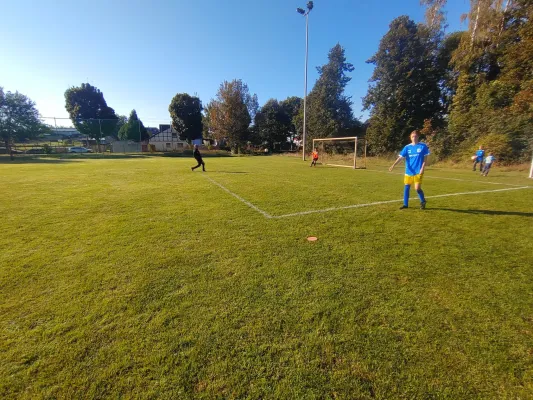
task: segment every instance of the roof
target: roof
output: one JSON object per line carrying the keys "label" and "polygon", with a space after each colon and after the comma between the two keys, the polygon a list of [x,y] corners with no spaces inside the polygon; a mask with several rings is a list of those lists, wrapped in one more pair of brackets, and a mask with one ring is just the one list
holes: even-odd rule
{"label": "roof", "polygon": [[161,140],[162,137],[167,137],[173,135],[171,134],[176,134],[176,138],[172,141],[176,142],[176,139],[178,143],[187,143],[187,141],[179,139],[179,135],[177,131],[172,128],[159,132],[155,134],[150,137],[149,141],[153,140],[157,141]]}

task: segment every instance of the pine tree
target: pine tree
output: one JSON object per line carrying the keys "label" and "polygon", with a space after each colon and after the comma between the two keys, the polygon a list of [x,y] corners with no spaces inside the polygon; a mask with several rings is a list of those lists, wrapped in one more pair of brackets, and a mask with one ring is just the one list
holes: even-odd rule
{"label": "pine tree", "polygon": [[149,135],[144,125],[137,115],[136,110],[132,110],[128,119],[126,123],[120,129],[118,135],[121,140],[129,140],[137,142],[149,139]]}
{"label": "pine tree", "polygon": [[[306,151],[310,150],[311,144],[313,138],[319,138],[349,135],[354,127],[358,125],[358,121],[354,120],[352,113],[350,97],[344,94],[345,87],[352,78],[346,75],[354,70],[353,64],[346,62],[345,51],[339,43],[330,50],[328,56],[329,62],[323,66],[317,68],[318,72],[320,76],[309,95],[307,101],[307,114],[308,116],[306,130],[307,140],[308,147]],[[303,122],[303,106],[297,119]]]}
{"label": "pine tree", "polygon": [[408,135],[414,129],[422,129],[425,119],[429,119],[436,125],[441,124],[443,110],[439,85],[442,78],[442,70],[438,67],[436,41],[432,40],[431,33],[426,27],[417,25],[405,15],[393,20],[387,33],[381,40],[378,52],[367,62],[375,65],[370,87],[363,103],[365,108],[370,110],[370,117],[367,135],[371,151],[377,154],[398,149],[409,141]]}

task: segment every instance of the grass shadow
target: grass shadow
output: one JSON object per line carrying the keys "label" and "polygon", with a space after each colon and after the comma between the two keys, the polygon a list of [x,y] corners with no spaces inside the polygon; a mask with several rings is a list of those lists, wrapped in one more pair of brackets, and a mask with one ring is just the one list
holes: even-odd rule
{"label": "grass shadow", "polygon": [[140,159],[157,157],[161,157],[160,155],[148,154],[131,154],[109,153],[104,154],[77,154],[63,155],[59,158],[66,159]]}
{"label": "grass shadow", "polygon": [[107,160],[116,159],[142,159],[156,157],[161,157],[161,155],[143,154],[119,154],[115,153],[109,154],[59,154],[43,155],[45,154],[37,155],[15,155],[14,160],[10,160],[10,156],[0,156],[0,164],[43,163],[60,163],[81,160],[96,160],[94,159],[102,160],[109,159]]}
{"label": "grass shadow", "polygon": [[0,157],[0,164],[7,164],[5,165],[14,164],[59,164],[72,162],[76,161],[74,159],[52,158],[30,157],[15,157],[14,161],[7,157]]}
{"label": "grass shadow", "polygon": [[533,213],[509,211],[484,210],[468,210],[460,209],[438,208],[430,208],[429,210],[447,211],[454,212],[470,214],[494,215],[511,216],[533,217]]}

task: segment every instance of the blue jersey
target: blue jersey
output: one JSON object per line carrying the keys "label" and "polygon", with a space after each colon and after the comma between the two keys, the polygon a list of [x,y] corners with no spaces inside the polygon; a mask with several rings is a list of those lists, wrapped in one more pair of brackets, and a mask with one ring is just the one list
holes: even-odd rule
{"label": "blue jersey", "polygon": [[488,165],[492,164],[495,160],[495,157],[490,155],[489,156],[485,158],[485,164]]}
{"label": "blue jersey", "polygon": [[405,174],[409,176],[414,176],[419,175],[426,156],[430,154],[428,146],[424,143],[419,143],[415,145],[411,144],[404,147],[400,154],[405,160],[405,168],[406,166]]}
{"label": "blue jersey", "polygon": [[484,157],[485,151],[480,149],[476,153],[477,161],[481,162],[482,161]]}

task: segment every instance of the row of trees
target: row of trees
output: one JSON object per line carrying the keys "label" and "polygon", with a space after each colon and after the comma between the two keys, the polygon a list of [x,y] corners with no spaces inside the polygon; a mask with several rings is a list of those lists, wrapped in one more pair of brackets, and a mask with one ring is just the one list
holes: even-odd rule
{"label": "row of trees", "polygon": [[[327,63],[317,68],[319,76],[307,99],[307,118],[308,152],[313,138],[366,135],[371,153],[380,154],[395,151],[407,142],[409,131],[420,128],[438,157],[462,155],[481,143],[497,151],[500,159],[518,160],[527,158],[533,147],[533,9],[530,0],[470,0],[470,11],[463,17],[469,21],[468,31],[445,34],[446,21],[443,9],[447,0],[420,0],[426,8],[426,21],[418,24],[405,15],[396,18],[380,42],[378,52],[367,61],[375,66],[363,105],[371,115],[364,125],[353,116],[351,98],[344,93],[354,67],[346,59],[344,50],[339,43],[330,50]],[[173,126],[183,140],[194,140],[202,137],[225,142],[236,153],[247,142],[272,148],[301,136],[303,123],[302,98],[290,97],[282,101],[270,99],[260,109],[257,97],[241,79],[221,83],[215,98],[204,108],[199,97],[179,92],[168,105]],[[145,140],[150,136],[134,109],[129,117],[118,115],[107,104],[101,91],[90,84],[83,84],[65,91],[66,108],[74,125],[81,133],[98,139],[108,135],[131,140]],[[32,102],[20,94],[0,91],[0,133],[6,144],[13,135],[20,138],[45,129]],[[20,110],[22,122],[15,127],[12,110]]]}
{"label": "row of trees", "polygon": [[463,17],[469,21],[468,31],[444,35],[445,21],[443,10],[447,0],[421,0],[427,8],[425,24],[417,24],[406,16],[395,19],[380,43],[378,51],[368,62],[376,65],[368,92],[364,100],[364,107],[371,111],[367,135],[372,151],[378,154],[396,149],[406,142],[409,131],[415,128],[422,129],[435,152],[441,157],[463,155],[481,143],[498,152],[500,159],[517,160],[528,158],[533,147],[533,9],[530,0],[471,0],[471,10]]}
{"label": "row of trees", "polygon": [[[302,134],[303,120],[303,100],[295,95],[282,101],[270,99],[260,108],[255,94],[251,95],[247,85],[240,80],[222,83],[217,93],[216,98],[210,101],[204,112],[203,127],[204,136],[227,141],[233,151],[238,151],[239,147],[246,143],[264,146],[272,150],[294,140]],[[338,43],[329,52],[328,63],[318,68],[319,78],[310,93],[307,100],[308,113],[307,128],[308,145],[306,151],[310,150],[312,139],[333,136],[351,136],[363,133],[363,125],[353,117],[350,97],[345,95],[345,88],[351,78],[347,74],[353,71],[353,65],[346,61],[345,50]]]}
{"label": "row of trees", "polygon": [[106,136],[113,136],[122,140],[131,140],[135,141],[146,140],[150,137],[142,121],[138,117],[136,111],[132,110],[129,117],[117,115],[114,109],[108,106],[103,93],[97,88],[88,83],[84,83],[77,87],[72,87],[66,90],[65,95],[65,107],[73,124],[80,133],[89,137],[94,138],[99,141]]}

